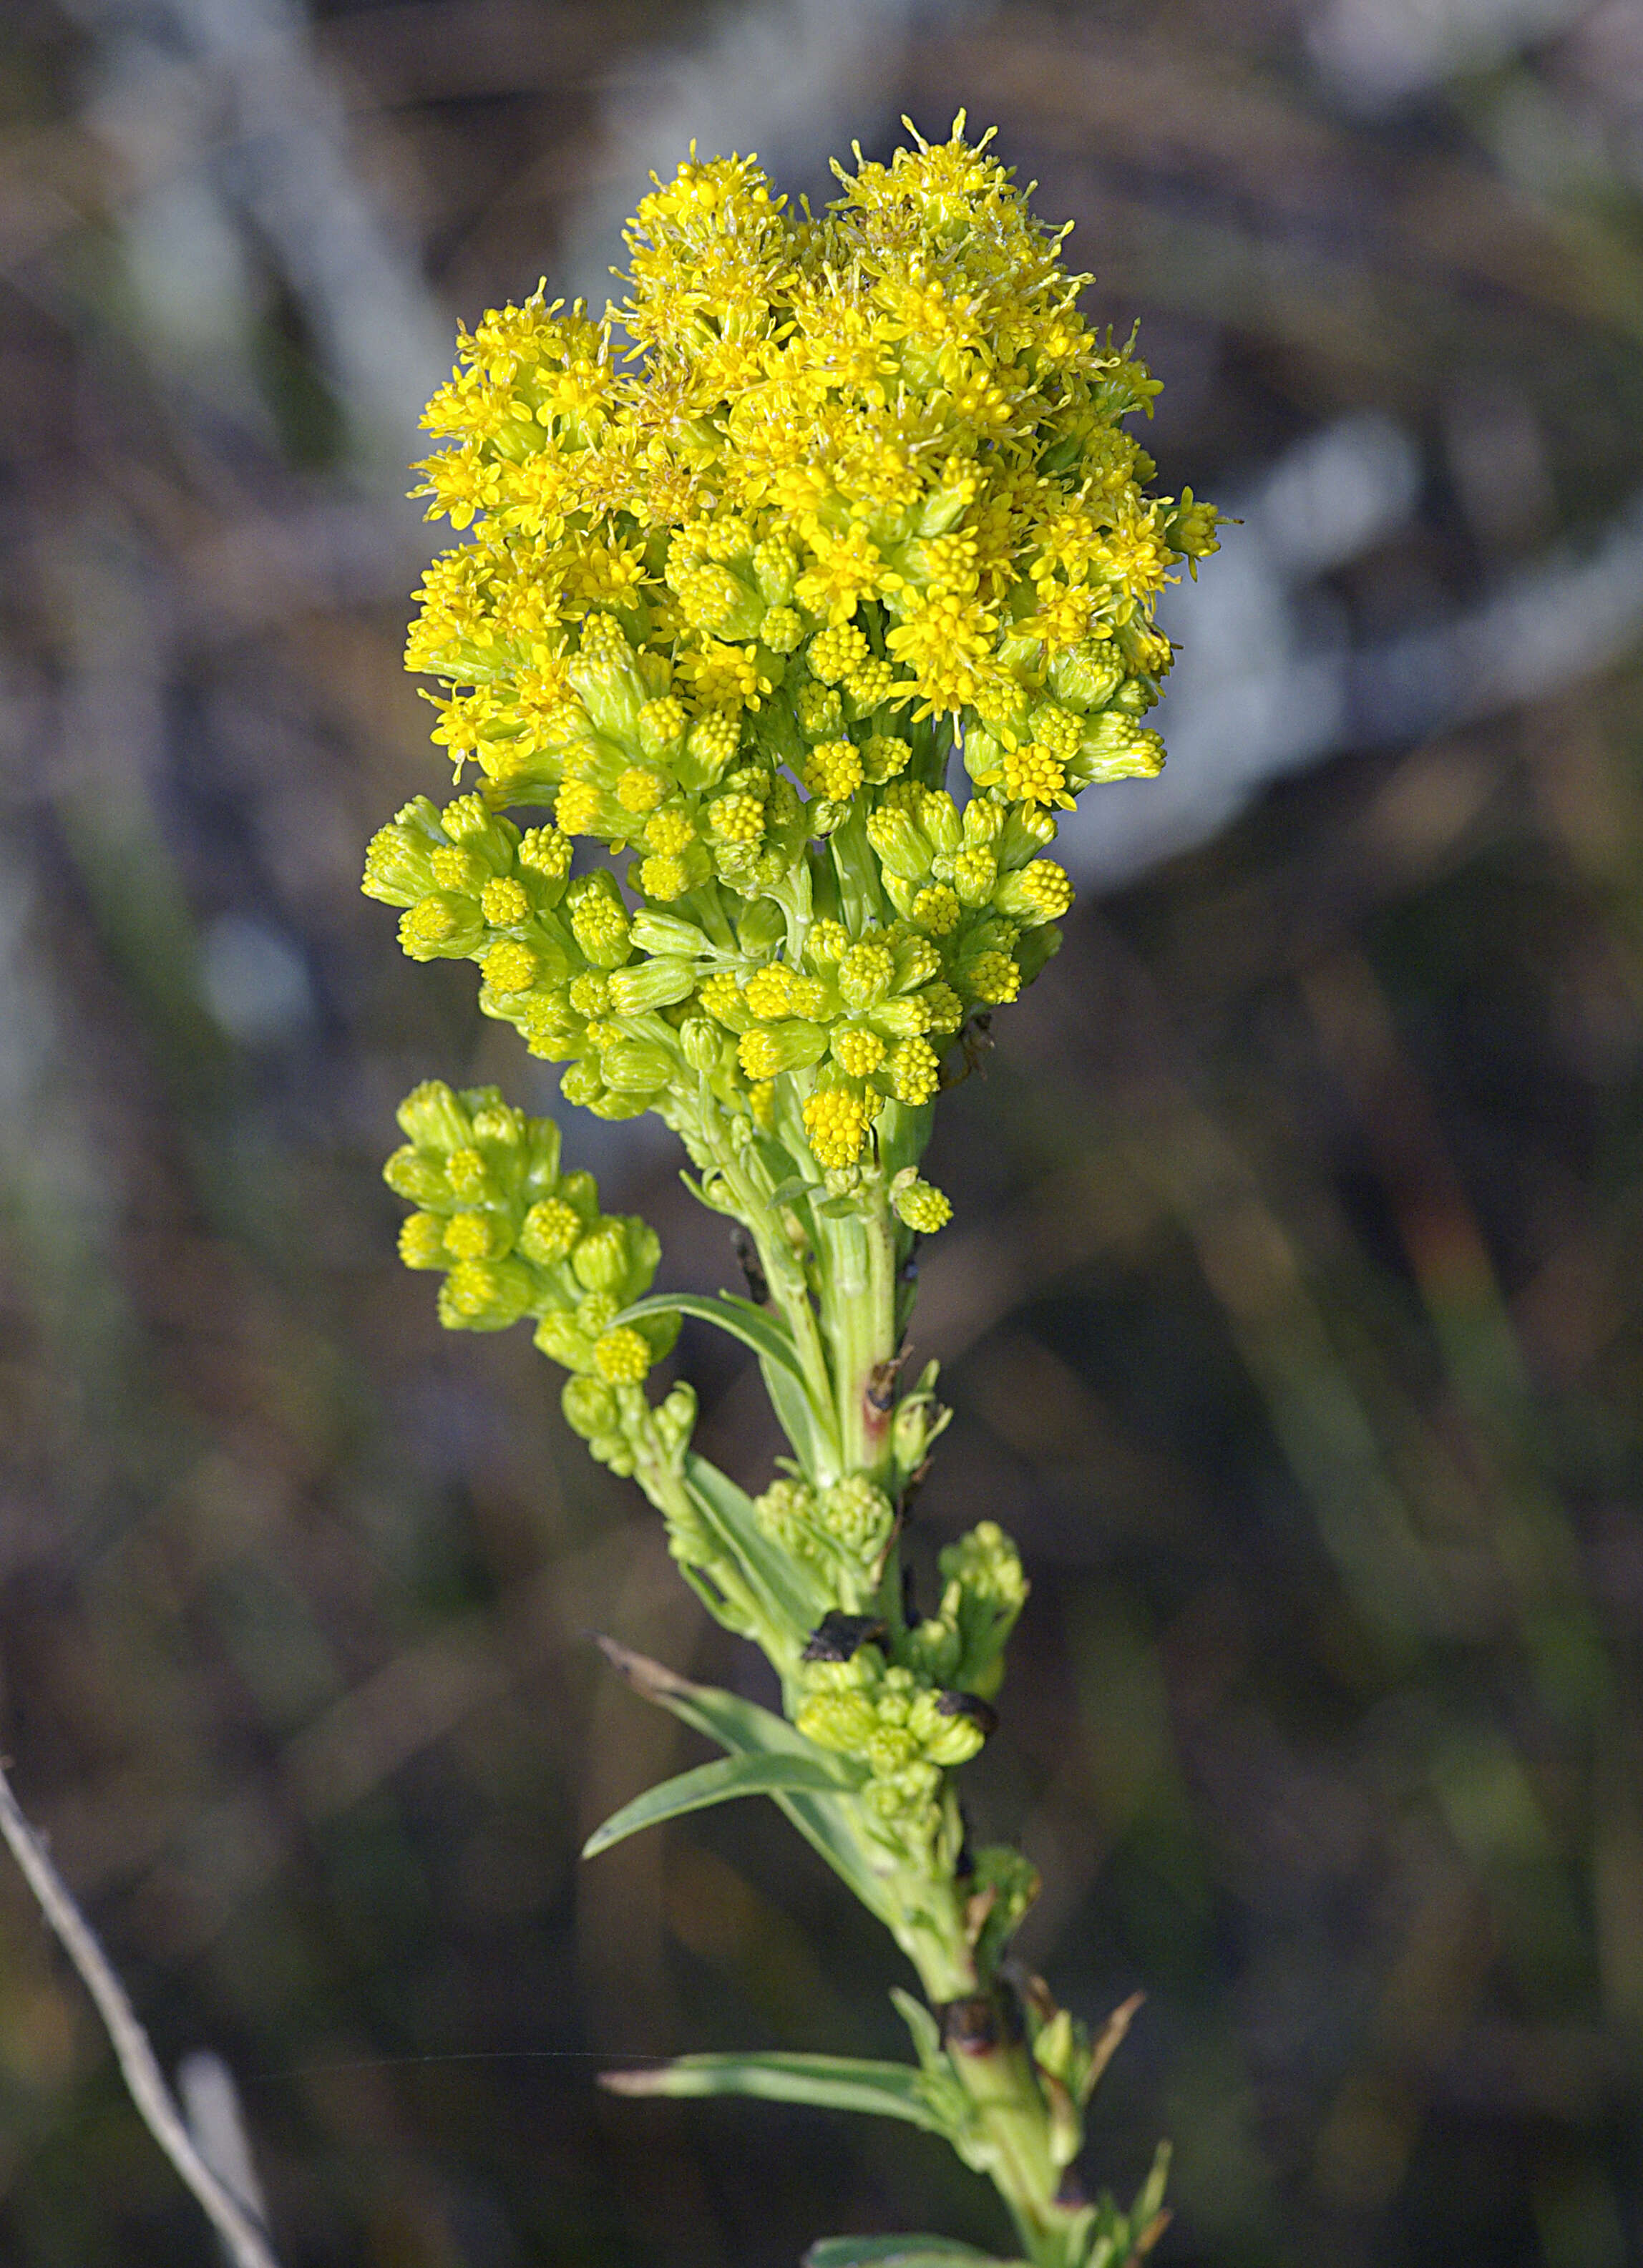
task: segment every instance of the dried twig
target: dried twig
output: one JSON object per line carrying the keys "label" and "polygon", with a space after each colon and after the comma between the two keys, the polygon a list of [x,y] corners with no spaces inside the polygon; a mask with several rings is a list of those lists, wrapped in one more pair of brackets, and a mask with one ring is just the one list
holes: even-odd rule
{"label": "dried twig", "polygon": [[130,2095],[143,2120],[206,2213],[236,2268],[280,2268],[266,2235],[242,2201],[235,2197],[203,2159],[192,2139],[152,2051],[150,2042],[102,1948],[20,1808],[0,1765],[0,1830],[42,1911],[93,1999],[114,2046]]}

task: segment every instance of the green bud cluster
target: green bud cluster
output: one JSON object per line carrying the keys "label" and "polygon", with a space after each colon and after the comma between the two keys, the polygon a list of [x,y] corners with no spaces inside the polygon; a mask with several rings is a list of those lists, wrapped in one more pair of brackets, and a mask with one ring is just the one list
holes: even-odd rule
{"label": "green bud cluster", "polygon": [[593,1389],[637,1385],[677,1338],[677,1316],[648,1314],[628,1325],[616,1318],[650,1288],[660,1254],[656,1234],[641,1219],[602,1214],[592,1174],[560,1172],[560,1130],[551,1119],[528,1117],[490,1086],[456,1093],[441,1082],[428,1082],[408,1096],[397,1114],[408,1142],[387,1160],[383,1175],[395,1193],[418,1207],[401,1227],[401,1256],[409,1268],[444,1271],[438,1309],[442,1323],[453,1329],[497,1330],[534,1318],[536,1344]]}
{"label": "green bud cluster", "polygon": [[875,1584],[895,1527],[895,1513],[888,1497],[864,1474],[849,1475],[819,1491],[803,1478],[780,1478],[753,1504],[759,1528],[796,1560],[824,1572],[832,1587],[823,1595],[849,1609],[860,1603]]}
{"label": "green bud cluster", "polygon": [[1005,1649],[1026,1600],[1028,1585],[1015,1545],[993,1521],[984,1521],[943,1550],[939,1559],[945,1588],[936,1614],[917,1624],[909,1636],[909,1656],[928,1677],[991,1699],[997,1694],[1003,1679]]}
{"label": "green bud cluster", "polygon": [[793,1719],[797,1727],[819,1747],[846,1757],[866,1770],[863,1801],[882,1839],[899,1859],[929,1842],[941,1830],[944,1772],[977,1755],[987,1736],[991,1714],[963,1692],[943,1688],[910,1668],[888,1663],[878,1645],[866,1643],[844,1662],[816,1662],[808,1668],[809,1690]]}

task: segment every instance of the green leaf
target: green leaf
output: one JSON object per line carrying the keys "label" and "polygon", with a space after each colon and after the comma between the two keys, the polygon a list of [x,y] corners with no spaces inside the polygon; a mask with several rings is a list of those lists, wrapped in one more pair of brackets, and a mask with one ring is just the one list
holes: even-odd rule
{"label": "green leaf", "polygon": [[939,2026],[931,2010],[902,1987],[891,1987],[890,1999],[909,2029],[921,2066],[927,2071],[946,2069],[946,2056],[941,2047]]}
{"label": "green leaf", "polygon": [[[822,1753],[785,1719],[752,1702],[722,1690],[694,1684],[662,1665],[601,1635],[597,1641],[608,1661],[636,1692],[738,1756],[774,1753],[814,1756]],[[868,1867],[850,1825],[844,1804],[830,1796],[790,1790],[774,1791],[774,1800],[798,1830],[866,1907],[887,1925],[894,1922],[884,1886]]]}
{"label": "green leaf", "polygon": [[822,1462],[822,1450],[833,1447],[827,1432],[818,1421],[812,1395],[783,1367],[762,1359],[760,1367],[771,1406],[804,1472],[814,1472]]}
{"label": "green leaf", "polygon": [[805,1374],[790,1333],[763,1309],[733,1296],[680,1292],[652,1295],[626,1308],[616,1318],[613,1329],[650,1315],[675,1313],[711,1322],[742,1342],[764,1360],[781,1366],[805,1385]]}
{"label": "green leaf", "polygon": [[608,1818],[586,1841],[581,1856],[588,1859],[631,1835],[651,1826],[741,1796],[792,1791],[830,1792],[842,1786],[840,1773],[819,1755],[772,1754],[730,1756],[690,1770],[645,1793]]}
{"label": "green leaf", "polygon": [[953,2240],[932,2235],[909,2234],[891,2235],[838,2237],[821,2240],[810,2247],[804,2257],[803,2268],[1026,2268],[1026,2264],[1017,2261],[999,2263],[993,2257]]}
{"label": "green leaf", "polygon": [[777,1631],[801,1641],[818,1619],[824,1600],[801,1568],[760,1529],[751,1499],[719,1469],[691,1450],[683,1457],[683,1481],[699,1513],[760,1594],[768,1616]]}
{"label": "green leaf", "polygon": [[739,2095],[895,2117],[947,2137],[948,2128],[926,2099],[919,2072],[914,2066],[863,2059],[797,2053],[770,2052],[692,2055],[658,2067],[601,2075],[601,2084],[623,2095],[683,2097]]}

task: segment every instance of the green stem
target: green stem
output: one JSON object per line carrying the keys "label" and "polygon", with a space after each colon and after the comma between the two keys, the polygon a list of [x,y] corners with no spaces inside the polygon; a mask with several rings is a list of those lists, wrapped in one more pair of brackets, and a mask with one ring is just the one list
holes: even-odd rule
{"label": "green stem", "polygon": [[984,2140],[985,2167],[1009,2210],[1028,2257],[1042,2268],[1066,2268],[1080,2208],[1056,2204],[1061,2176],[1050,2153],[1048,2111],[1033,2072],[1030,2053],[1023,2043],[1001,2043],[975,2049],[955,2046],[948,2058],[969,2096]]}
{"label": "green stem", "polygon": [[830,1350],[840,1446],[846,1471],[859,1471],[876,1480],[884,1477],[889,1461],[894,1380],[891,1367],[896,1350],[895,1294],[895,1241],[886,1200],[879,1191],[871,1214],[816,1220],[822,1285],[822,1327]]}
{"label": "green stem", "polygon": [[[801,1263],[764,1191],[758,1189],[743,1154],[728,1153],[719,1159],[720,1168],[745,1225],[753,1237],[771,1297],[789,1327],[817,1416],[825,1420],[834,1409],[834,1385],[820,1326]],[[839,1476],[837,1472],[823,1472],[814,1476],[824,1482]],[[804,1445],[794,1443],[794,1448],[803,1461]],[[841,1461],[839,1471],[850,1469]]]}

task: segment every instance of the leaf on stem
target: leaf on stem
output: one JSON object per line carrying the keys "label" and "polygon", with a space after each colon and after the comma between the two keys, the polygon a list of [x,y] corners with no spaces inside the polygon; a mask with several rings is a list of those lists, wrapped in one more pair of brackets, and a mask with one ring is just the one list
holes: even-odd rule
{"label": "leaf on stem", "polygon": [[753,1304],[730,1294],[712,1295],[687,1292],[674,1292],[649,1296],[621,1312],[612,1328],[628,1325],[645,1317],[675,1312],[712,1323],[740,1341],[765,1360],[779,1365],[804,1384],[804,1371],[790,1334],[777,1321]]}
{"label": "leaf on stem", "polygon": [[637,1831],[714,1805],[746,1795],[797,1792],[829,1793],[846,1786],[838,1771],[820,1756],[774,1753],[729,1756],[685,1772],[644,1793],[607,1820],[586,1842],[581,1856],[590,1859]]}
{"label": "leaf on stem", "polygon": [[685,2056],[657,2068],[600,2074],[600,2084],[621,2095],[682,2097],[737,2095],[897,2117],[951,2139],[949,2125],[928,2100],[920,2072],[913,2066],[873,2060],[799,2053],[751,2052]]}
{"label": "leaf on stem", "polygon": [[716,1467],[694,1452],[685,1454],[682,1480],[696,1507],[762,1597],[773,1625],[795,1631],[807,1631],[815,1618],[816,1601],[799,1567],[760,1529],[751,1498]]}
{"label": "leaf on stem", "polygon": [[[597,1641],[608,1661],[636,1692],[737,1755],[778,1754],[814,1757],[822,1753],[785,1719],[752,1702],[719,1689],[695,1684],[651,1659],[601,1635]],[[832,1796],[787,1789],[773,1792],[774,1801],[868,1910],[888,1924],[893,1920],[883,1885],[867,1865],[841,1803]]]}

